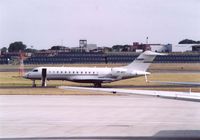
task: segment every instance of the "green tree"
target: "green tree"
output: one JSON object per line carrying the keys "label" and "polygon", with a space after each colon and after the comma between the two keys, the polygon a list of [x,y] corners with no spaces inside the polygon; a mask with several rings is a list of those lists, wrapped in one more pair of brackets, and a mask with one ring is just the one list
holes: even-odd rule
{"label": "green tree", "polygon": [[5,47],[4,46],[1,50],[1,53],[4,54],[7,52],[7,48]]}
{"label": "green tree", "polygon": [[38,50],[30,48],[27,48],[25,51],[25,52],[30,53],[36,53]]}
{"label": "green tree", "polygon": [[122,50],[124,52],[126,52],[131,49],[129,48],[132,46],[128,45],[123,45]]}
{"label": "green tree", "polygon": [[131,45],[116,45],[112,46],[113,51],[117,52],[121,52],[121,51],[125,52],[129,50],[130,46]]}
{"label": "green tree", "polygon": [[113,47],[112,45],[112,50],[116,52],[120,52],[123,46],[121,45],[114,45]]}
{"label": "green tree", "polygon": [[64,46],[52,46],[50,50],[63,50],[67,48]]}
{"label": "green tree", "polygon": [[185,39],[181,41],[180,40],[179,44],[200,44],[200,41],[196,41],[189,39]]}
{"label": "green tree", "polygon": [[21,51],[25,51],[26,47],[25,43],[24,45],[23,42],[18,41],[20,42],[15,42],[10,44],[8,50],[10,52],[19,52],[21,49]]}

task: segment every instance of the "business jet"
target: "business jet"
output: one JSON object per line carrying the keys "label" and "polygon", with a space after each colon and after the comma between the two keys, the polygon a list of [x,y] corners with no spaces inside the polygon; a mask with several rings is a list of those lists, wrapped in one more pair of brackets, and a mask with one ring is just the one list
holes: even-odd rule
{"label": "business jet", "polygon": [[105,67],[101,68],[93,67],[38,67],[29,72],[24,75],[24,78],[33,80],[33,85],[31,86],[36,87],[35,80],[42,80],[42,86],[46,86],[46,80],[65,80],[74,82],[85,83],[93,83],[95,88],[96,87],[101,87],[103,82],[104,83],[108,83],[121,80],[126,79],[142,76],[145,76],[150,74],[147,70],[150,65],[153,61],[156,56],[159,55],[167,55],[165,54],[148,51],[144,51],[146,52],[141,53],[133,62],[126,66],[117,67],[111,68]]}

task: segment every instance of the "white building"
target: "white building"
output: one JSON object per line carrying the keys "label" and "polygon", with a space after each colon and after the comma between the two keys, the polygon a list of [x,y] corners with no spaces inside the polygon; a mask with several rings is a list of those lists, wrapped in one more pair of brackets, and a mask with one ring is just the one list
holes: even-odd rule
{"label": "white building", "polygon": [[73,52],[89,52],[98,48],[96,44],[87,44],[86,46],[82,47],[72,47],[71,50]]}
{"label": "white building", "polygon": [[151,48],[151,51],[158,52],[171,52],[172,50],[172,45],[170,44],[165,45],[167,44],[149,44]]}
{"label": "white building", "polygon": [[174,52],[179,52],[194,51],[200,51],[200,44],[180,44],[176,45],[173,45],[172,50]]}
{"label": "white building", "polygon": [[97,44],[87,44],[86,48],[85,49],[86,52],[89,52],[95,49],[97,49]]}

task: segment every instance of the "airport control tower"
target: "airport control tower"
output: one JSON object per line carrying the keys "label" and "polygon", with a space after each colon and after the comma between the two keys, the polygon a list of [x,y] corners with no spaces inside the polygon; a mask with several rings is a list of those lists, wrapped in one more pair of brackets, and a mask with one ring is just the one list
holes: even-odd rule
{"label": "airport control tower", "polygon": [[82,53],[84,49],[85,50],[87,46],[87,40],[86,39],[82,39],[80,40],[79,41],[79,46],[81,50]]}

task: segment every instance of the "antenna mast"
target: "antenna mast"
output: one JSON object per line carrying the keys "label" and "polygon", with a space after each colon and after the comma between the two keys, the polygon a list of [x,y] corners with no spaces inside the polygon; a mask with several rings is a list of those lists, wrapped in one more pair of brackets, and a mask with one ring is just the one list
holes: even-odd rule
{"label": "antenna mast", "polygon": [[24,54],[20,49],[19,56],[20,63],[19,70],[19,75],[21,78],[24,74],[24,61],[23,63],[24,59]]}

